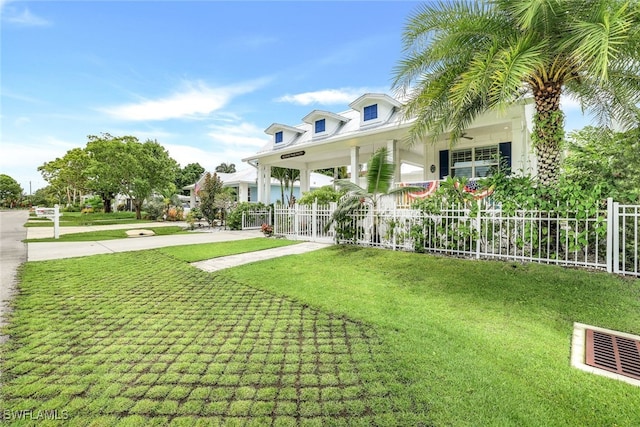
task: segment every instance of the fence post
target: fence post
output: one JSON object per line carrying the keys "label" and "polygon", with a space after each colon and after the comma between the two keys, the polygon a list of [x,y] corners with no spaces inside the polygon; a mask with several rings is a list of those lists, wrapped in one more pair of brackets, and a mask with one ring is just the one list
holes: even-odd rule
{"label": "fence post", "polygon": [[312,241],[316,242],[317,238],[317,199],[313,202],[312,207],[312,219],[311,217],[312,225]]}
{"label": "fence post", "polygon": [[294,235],[296,240],[298,240],[299,236],[299,205],[296,203],[293,208],[294,216]]}
{"label": "fence post", "polygon": [[614,203],[612,198],[607,198],[607,216],[606,249],[606,256],[607,272],[610,273],[613,271],[613,260],[614,246],[613,242],[614,230]]}
{"label": "fence post", "polygon": [[480,240],[481,232],[481,199],[477,199],[477,206],[478,210],[477,214],[476,233],[477,231],[476,242],[476,259],[480,259],[481,245],[481,238]]}
{"label": "fence post", "polygon": [[54,224],[54,239],[59,239],[60,232],[59,227],[60,210],[58,204],[54,204],[54,214],[53,218]]}
{"label": "fence post", "polygon": [[612,247],[613,251],[613,261],[612,265],[614,274],[620,271],[619,265],[620,267],[620,227],[619,218],[620,220],[619,211],[619,203],[613,201],[613,226],[612,230],[613,240],[612,238],[613,243]]}

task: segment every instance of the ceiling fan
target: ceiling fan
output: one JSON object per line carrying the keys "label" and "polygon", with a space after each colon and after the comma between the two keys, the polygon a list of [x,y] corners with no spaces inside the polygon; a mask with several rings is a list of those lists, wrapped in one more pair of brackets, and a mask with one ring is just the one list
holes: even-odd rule
{"label": "ceiling fan", "polygon": [[466,132],[464,133],[462,133],[461,138],[467,139],[469,140],[473,140],[474,138],[470,136],[469,135],[468,137]]}

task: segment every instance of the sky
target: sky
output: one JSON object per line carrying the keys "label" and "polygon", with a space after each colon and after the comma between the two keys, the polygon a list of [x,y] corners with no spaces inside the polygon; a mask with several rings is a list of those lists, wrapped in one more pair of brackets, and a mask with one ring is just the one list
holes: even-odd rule
{"label": "sky", "polygon": [[[157,140],[182,167],[194,162],[211,171],[222,162],[236,164],[237,170],[252,167],[240,160],[255,153],[271,140],[263,131],[275,122],[295,126],[312,110],[321,109],[338,113],[348,109],[348,104],[366,92],[391,93],[393,69],[402,57],[401,35],[408,17],[422,3],[413,1],[54,1],[0,1],[0,172],[17,180],[27,194],[47,185],[36,168],[87,142],[87,136],[108,133],[115,136],[133,135],[141,141]],[[586,125],[575,102],[564,102],[568,131]]]}

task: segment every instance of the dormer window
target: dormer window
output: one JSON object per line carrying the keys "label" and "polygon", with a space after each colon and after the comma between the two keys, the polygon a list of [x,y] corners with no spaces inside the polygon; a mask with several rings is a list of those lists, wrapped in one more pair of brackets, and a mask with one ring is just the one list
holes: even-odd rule
{"label": "dormer window", "polygon": [[377,104],[369,105],[369,106],[364,107],[363,114],[363,120],[366,121],[377,119],[378,115],[378,114]]}
{"label": "dormer window", "polygon": [[276,143],[281,143],[283,140],[283,131],[279,131],[274,134],[275,142]]}
{"label": "dormer window", "polygon": [[318,133],[325,132],[326,128],[326,121],[325,119],[315,120],[315,133]]}

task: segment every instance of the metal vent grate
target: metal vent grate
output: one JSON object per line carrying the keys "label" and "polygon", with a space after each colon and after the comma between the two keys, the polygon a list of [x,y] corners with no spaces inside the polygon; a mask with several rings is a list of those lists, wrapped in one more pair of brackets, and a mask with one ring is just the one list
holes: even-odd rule
{"label": "metal vent grate", "polygon": [[640,380],[640,341],[622,337],[594,330],[586,329],[586,364],[592,366],[632,378]]}

